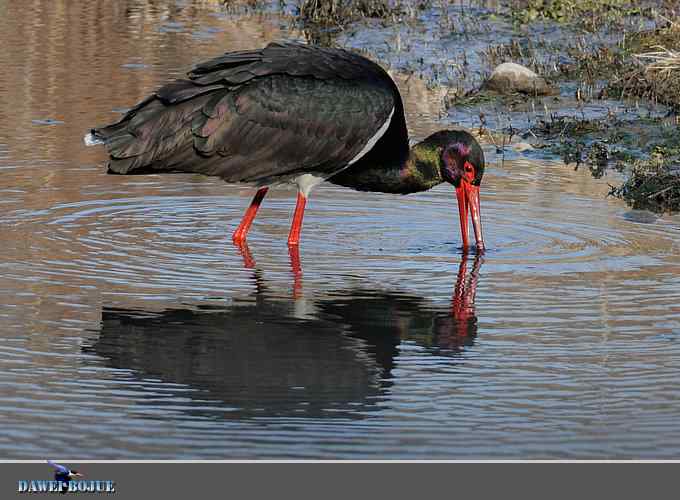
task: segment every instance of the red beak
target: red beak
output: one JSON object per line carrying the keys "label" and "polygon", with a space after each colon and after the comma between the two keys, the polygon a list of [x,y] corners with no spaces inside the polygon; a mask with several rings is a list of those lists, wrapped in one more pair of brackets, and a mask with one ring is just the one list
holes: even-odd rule
{"label": "red beak", "polygon": [[480,206],[479,187],[471,184],[466,179],[461,179],[460,184],[456,189],[459,211],[463,251],[467,253],[469,248],[468,231],[468,211],[472,220],[476,243],[477,253],[483,253],[485,248],[483,240],[481,222]]}

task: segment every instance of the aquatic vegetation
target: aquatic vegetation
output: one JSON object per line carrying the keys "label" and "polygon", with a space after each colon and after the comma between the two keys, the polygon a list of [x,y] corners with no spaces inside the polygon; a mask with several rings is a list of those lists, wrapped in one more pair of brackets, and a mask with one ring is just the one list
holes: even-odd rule
{"label": "aquatic vegetation", "polygon": [[603,132],[607,127],[607,123],[601,120],[589,119],[582,119],[570,116],[561,116],[553,113],[546,119],[541,119],[532,127],[532,131],[539,136],[546,138],[560,139],[566,137],[582,136],[589,133],[598,132]]}
{"label": "aquatic vegetation", "polygon": [[680,166],[676,158],[670,159],[662,154],[655,154],[648,160],[636,160],[633,164],[629,177],[621,186],[612,188],[610,194],[625,200],[634,208],[651,210],[657,212],[672,212],[677,211],[680,204]]}
{"label": "aquatic vegetation", "polygon": [[620,24],[627,17],[640,14],[643,12],[638,3],[627,0],[512,0],[511,5],[511,14],[514,21],[520,23],[527,23],[539,20],[547,20],[562,23],[576,23],[581,27],[590,31],[596,31],[606,25]]}
{"label": "aquatic vegetation", "polygon": [[380,19],[393,18],[403,12],[399,3],[391,4],[386,0],[302,0],[299,9],[299,16],[302,21],[327,26],[341,26],[356,20],[364,18],[376,18]]}

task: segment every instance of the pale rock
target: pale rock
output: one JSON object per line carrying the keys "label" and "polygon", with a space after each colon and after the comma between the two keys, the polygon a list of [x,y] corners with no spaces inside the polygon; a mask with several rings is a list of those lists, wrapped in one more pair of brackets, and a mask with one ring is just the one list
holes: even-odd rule
{"label": "pale rock", "polygon": [[531,95],[551,95],[557,93],[545,80],[545,79],[529,69],[519,64],[507,62],[501,64],[495,68],[492,74],[484,84],[483,88],[505,94],[514,93],[523,93]]}

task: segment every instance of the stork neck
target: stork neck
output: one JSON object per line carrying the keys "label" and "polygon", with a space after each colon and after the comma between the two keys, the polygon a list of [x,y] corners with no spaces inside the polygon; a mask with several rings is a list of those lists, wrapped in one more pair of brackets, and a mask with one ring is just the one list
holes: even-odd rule
{"label": "stork neck", "polygon": [[380,154],[372,154],[329,179],[332,183],[352,188],[357,190],[379,192],[404,194],[425,191],[443,182],[441,171],[441,152],[436,145],[420,142],[408,151],[405,147],[401,153],[397,154],[383,150]]}
{"label": "stork neck", "polygon": [[400,169],[400,176],[403,184],[406,189],[404,192],[416,192],[428,190],[443,182],[444,180],[441,174],[441,152],[435,145],[425,142],[421,142],[416,144],[410,149],[408,157]]}
{"label": "stork neck", "polygon": [[440,152],[432,145],[422,142],[413,146],[408,152],[407,156],[399,161],[384,165],[375,165],[375,184],[371,190],[392,193],[404,194],[425,191],[443,182],[442,176],[440,171],[441,167]]}

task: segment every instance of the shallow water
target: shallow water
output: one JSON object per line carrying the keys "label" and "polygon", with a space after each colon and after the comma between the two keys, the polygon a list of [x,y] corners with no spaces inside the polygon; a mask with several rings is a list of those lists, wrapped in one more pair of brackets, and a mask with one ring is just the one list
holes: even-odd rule
{"label": "shallow water", "polygon": [[[606,198],[608,179],[598,180],[559,163],[518,158],[503,162],[487,147],[488,167],[483,186],[482,207],[489,250],[480,260],[460,256],[455,198],[450,186],[406,197],[360,193],[331,186],[318,187],[308,208],[300,256],[290,255],[285,245],[294,192],[274,191],[266,199],[245,248],[233,247],[230,237],[253,191],[197,176],[106,176],[102,149],[83,147],[82,136],[90,126],[107,123],[167,78],[180,75],[193,63],[226,50],[257,47],[277,37],[300,37],[283,17],[223,13],[211,2],[57,2],[33,0],[0,3],[0,153],[0,452],[2,458],[42,458],[50,454],[92,459],[371,458],[677,458],[680,447],[680,256],[680,218],[631,211],[619,201]],[[452,124],[438,96],[417,79],[395,74],[407,99],[408,120],[415,138]]]}

